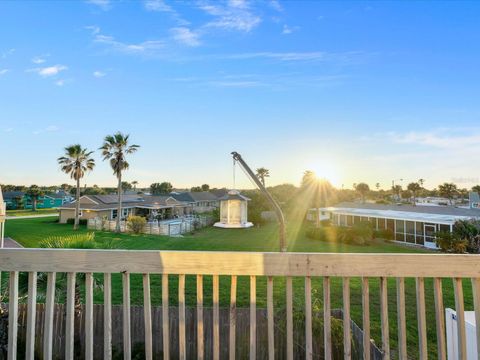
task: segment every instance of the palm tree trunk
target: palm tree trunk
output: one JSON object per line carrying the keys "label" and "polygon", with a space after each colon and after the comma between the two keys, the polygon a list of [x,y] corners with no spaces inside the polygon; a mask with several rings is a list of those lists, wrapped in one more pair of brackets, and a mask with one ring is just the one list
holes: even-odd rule
{"label": "palm tree trunk", "polygon": [[75,218],[74,225],[74,230],[77,230],[79,226],[79,222],[80,206],[80,179],[77,179],[76,196]]}
{"label": "palm tree trunk", "polygon": [[121,178],[121,174],[119,174],[118,177],[118,186],[117,190],[118,194],[118,202],[117,215],[116,228],[116,232],[120,232],[121,231],[120,226],[121,217],[122,207],[122,189]]}
{"label": "palm tree trunk", "polygon": [[32,197],[32,211],[35,212],[37,208],[37,199],[34,195],[34,197]]}

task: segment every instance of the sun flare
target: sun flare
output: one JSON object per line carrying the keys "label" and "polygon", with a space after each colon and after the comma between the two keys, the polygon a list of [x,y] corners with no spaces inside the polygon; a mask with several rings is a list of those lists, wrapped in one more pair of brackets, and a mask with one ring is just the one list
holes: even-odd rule
{"label": "sun flare", "polygon": [[333,185],[337,187],[341,186],[341,180],[338,169],[331,163],[327,161],[323,161],[319,160],[314,162],[309,163],[306,168],[314,172],[318,178],[327,180]]}

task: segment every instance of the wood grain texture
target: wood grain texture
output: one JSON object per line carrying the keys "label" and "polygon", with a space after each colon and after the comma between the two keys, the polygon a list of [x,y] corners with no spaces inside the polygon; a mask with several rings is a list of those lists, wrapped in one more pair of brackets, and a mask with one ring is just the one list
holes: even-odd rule
{"label": "wood grain texture", "polygon": [[145,360],[152,360],[153,356],[152,329],[151,299],[150,286],[150,274],[143,274],[143,307],[144,311],[145,343]]}
{"label": "wood grain texture", "polygon": [[426,315],[425,303],[424,278],[416,278],[416,291],[417,313],[418,330],[419,346],[419,356],[421,360],[425,360],[428,358],[427,341]]}
{"label": "wood grain texture", "polygon": [[164,360],[170,360],[170,348],[169,325],[169,279],[168,274],[163,274],[162,277],[162,325],[163,347],[163,355]]}
{"label": "wood grain texture", "polygon": [[275,356],[275,352],[274,329],[274,319],[273,296],[273,277],[268,277],[267,282],[267,322],[268,322],[267,326],[268,338],[268,356],[269,360],[274,360]]}
{"label": "wood grain texture", "polygon": [[220,360],[220,331],[219,329],[220,325],[219,306],[219,276],[214,274],[213,279],[213,356],[214,360]]}
{"label": "wood grain texture", "polygon": [[344,359],[351,359],[352,354],[351,353],[351,328],[350,321],[351,323],[350,314],[350,279],[346,276],[343,280],[343,320],[344,324],[343,328],[344,332]]}
{"label": "wood grain texture", "polygon": [[104,360],[110,360],[112,357],[112,315],[111,284],[111,273],[104,273],[104,316],[103,320],[104,338]]}
{"label": "wood grain texture", "polygon": [[17,356],[17,340],[18,328],[17,324],[18,320],[18,288],[19,276],[18,272],[10,272],[9,283],[9,295],[8,318],[8,360],[16,360]]}
{"label": "wood grain texture", "polygon": [[385,277],[380,277],[380,311],[381,323],[382,345],[382,349],[385,359],[390,359],[390,348],[389,329],[388,306],[387,283],[388,279]]}
{"label": "wood grain texture", "polygon": [[256,276],[250,276],[250,360],[256,359],[256,329],[257,331],[256,322]]}
{"label": "wood grain texture", "polygon": [[131,325],[130,302],[130,275],[127,271],[122,274],[123,298],[123,342],[124,356],[124,360],[131,360]]}
{"label": "wood grain texture", "polygon": [[55,297],[55,292],[56,272],[49,272],[47,275],[47,288],[45,310],[45,317],[43,337],[43,356],[44,360],[52,360],[53,333],[53,328]]}
{"label": "wood grain texture", "polygon": [[86,273],[85,276],[85,345],[85,360],[93,360],[93,305],[93,273]]}
{"label": "wood grain texture", "polygon": [[397,303],[397,316],[398,338],[398,350],[400,359],[407,359],[407,341],[406,324],[405,301],[405,278],[397,278],[396,281]]}
{"label": "wood grain texture", "polygon": [[287,277],[286,280],[286,328],[287,335],[286,333],[287,339],[287,360],[293,360],[293,290],[292,277]]}
{"label": "wood grain texture", "polygon": [[[37,272],[30,272],[28,275],[28,296],[27,305],[27,326],[26,333],[27,331],[26,342],[26,360],[34,360],[35,348],[35,339],[36,309],[37,287]],[[71,359],[71,357],[66,357],[66,359]]]}
{"label": "wood grain texture", "polygon": [[457,318],[457,325],[458,347],[458,360],[467,360],[466,347],[466,337],[465,318],[464,301],[462,279],[460,278],[453,279],[455,298],[455,306]]}
{"label": "wood grain texture", "polygon": [[224,252],[171,251],[89,250],[55,249],[1,249],[0,254],[0,270],[5,271],[81,272],[117,272],[173,274],[231,275],[284,276],[327,276],[350,277],[358,276],[371,277],[455,277],[470,278],[480,277],[480,264],[476,255],[434,254],[375,254],[321,253],[266,253]]}
{"label": "wood grain texture", "polygon": [[370,360],[371,356],[370,355],[370,317],[369,284],[369,279],[363,276],[362,281],[362,314],[363,336],[363,360]]}
{"label": "wood grain texture", "polygon": [[311,277],[305,277],[305,354],[305,359],[310,360],[313,358],[313,353],[312,330],[312,312]]}
{"label": "wood grain texture", "polygon": [[437,355],[439,360],[446,360],[447,358],[446,348],[445,323],[445,311],[443,303],[442,278],[434,278],[434,290],[435,312],[436,324],[437,346]]}
{"label": "wood grain texture", "polygon": [[232,276],[231,279],[230,305],[229,314],[229,359],[234,360],[236,355],[236,332],[237,314],[236,307],[237,299],[236,301],[237,295],[237,276]]}
{"label": "wood grain texture", "polygon": [[185,275],[181,274],[183,275],[179,275],[178,284],[178,301],[179,307],[178,305],[179,317],[179,360],[186,360],[187,356],[186,351],[186,338],[185,309],[186,305],[185,304]]}
{"label": "wood grain texture", "polygon": [[323,285],[324,317],[324,359],[332,359],[332,352],[331,329],[331,299],[330,278],[325,276],[323,279]]}
{"label": "wood grain texture", "polygon": [[204,350],[204,331],[203,310],[204,312],[203,305],[203,276],[198,274],[196,278],[197,292],[197,360],[203,360],[205,351]]}

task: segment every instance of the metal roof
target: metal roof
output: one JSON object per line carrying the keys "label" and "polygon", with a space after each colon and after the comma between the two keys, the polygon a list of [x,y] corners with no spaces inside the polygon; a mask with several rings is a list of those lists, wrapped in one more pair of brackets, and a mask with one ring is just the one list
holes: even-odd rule
{"label": "metal roof", "polygon": [[443,224],[454,224],[457,220],[480,219],[480,211],[475,209],[457,208],[453,207],[433,206],[392,205],[372,204],[342,203],[332,207],[323,208],[322,210],[338,214],[358,216],[369,217],[374,217],[391,219],[434,223]]}

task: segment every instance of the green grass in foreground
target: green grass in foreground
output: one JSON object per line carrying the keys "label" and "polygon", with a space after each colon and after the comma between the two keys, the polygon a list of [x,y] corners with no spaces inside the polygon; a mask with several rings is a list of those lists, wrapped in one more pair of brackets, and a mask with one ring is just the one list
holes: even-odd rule
{"label": "green grass in foreground", "polygon": [[53,214],[58,214],[58,210],[53,208],[48,208],[44,209],[38,209],[35,211],[30,210],[32,209],[11,210],[7,210],[6,215],[9,216],[19,217],[24,216],[46,215]]}
{"label": "green grass in foreground", "polygon": [[[182,238],[172,238],[161,236],[116,234],[107,232],[96,232],[96,239],[101,240],[114,240],[119,248],[129,249],[229,251],[277,251],[278,247],[276,225],[270,224],[261,228],[241,229],[224,229],[208,228]],[[292,229],[291,225],[288,237],[289,251],[298,252],[384,253],[426,253],[426,250],[376,240],[371,246],[359,246],[331,243],[306,238],[304,228]],[[71,225],[62,225],[54,222],[54,218],[8,220],[5,233],[27,247],[35,247],[41,239],[53,235],[65,235],[74,233]],[[418,340],[415,279],[406,279],[406,295],[407,339],[410,353],[414,358],[418,351]],[[436,356],[436,337],[433,290],[433,279],[425,279],[425,292],[429,354]],[[370,306],[372,336],[379,345],[381,342],[379,305],[379,279],[370,279]],[[388,281],[388,290],[390,341],[392,348],[396,348],[397,338],[396,287],[394,278]],[[359,278],[351,278],[351,311],[353,320],[361,326],[362,322],[361,283]],[[143,300],[142,278],[140,274],[131,274],[131,296],[132,304],[142,304]],[[249,277],[238,277],[238,289],[237,296],[238,306],[249,307]],[[274,278],[274,300],[276,309],[281,309],[285,303],[285,280],[281,278]],[[342,308],[342,279],[332,278],[332,308]],[[186,298],[188,306],[194,306],[196,299],[195,276],[186,276]],[[151,291],[153,304],[161,304],[161,279],[159,275],[151,275]],[[303,278],[294,278],[294,303],[300,310],[304,303]],[[112,279],[112,300],[119,305],[122,301],[122,286],[120,274],[113,274]],[[220,277],[220,303],[225,307],[229,305],[230,277]],[[452,279],[444,279],[443,284],[445,306],[454,308],[454,297]],[[260,276],[257,280],[257,306],[266,307],[266,279]],[[321,307],[323,296],[321,278],[312,278],[313,301]],[[172,305],[177,304],[178,282],[176,276],[170,276],[169,298]],[[212,304],[212,278],[207,276],[203,278],[206,307]],[[473,310],[471,285],[469,281],[464,281],[465,310]],[[95,301],[101,303],[104,297],[99,289],[95,295]],[[101,282],[102,274],[96,274],[97,279]],[[84,227],[78,232],[87,232]]]}

